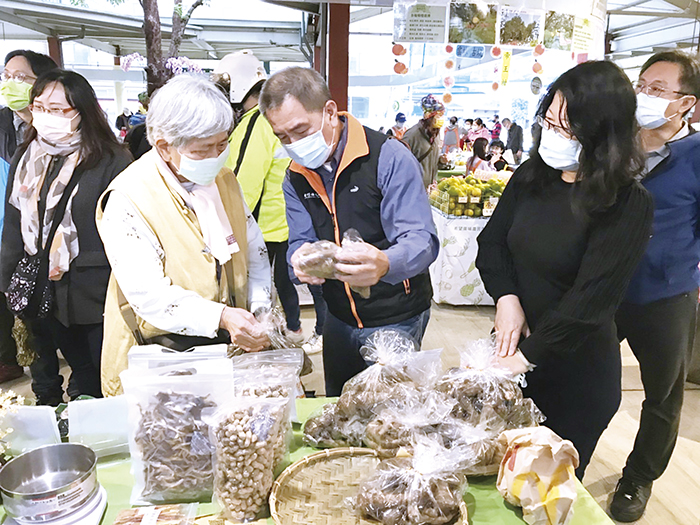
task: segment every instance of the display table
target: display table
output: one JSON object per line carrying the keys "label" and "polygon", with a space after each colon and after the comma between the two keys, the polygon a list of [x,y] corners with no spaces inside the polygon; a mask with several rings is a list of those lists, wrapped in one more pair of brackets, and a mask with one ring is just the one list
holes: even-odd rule
{"label": "display table", "polygon": [[[496,488],[496,476],[468,478],[469,486],[465,498],[468,508],[470,525],[494,524],[503,525],[520,525],[524,523],[521,511],[506,503]],[[119,512],[130,507],[129,501],[133,483],[129,459],[122,459],[98,464],[98,480],[108,493],[108,506],[101,524],[111,525]],[[578,482],[578,499],[575,505],[575,514],[569,525],[612,525],[613,523],[583,486]],[[295,424],[294,437],[288,465],[317,450],[303,444],[300,426]],[[305,421],[311,413],[330,400],[327,398],[297,400],[297,413],[300,420]],[[212,503],[199,505],[198,517],[210,515],[217,511],[217,506]],[[256,524],[274,524],[273,520],[269,518],[257,521]],[[208,518],[196,521],[205,525],[210,525]],[[223,523],[211,517],[211,525]],[[4,517],[4,508],[0,513],[0,517]]]}
{"label": "display table", "polygon": [[477,218],[459,217],[448,215],[432,207],[432,214],[440,244],[440,250],[437,258],[430,268],[430,273],[433,290],[433,300],[437,303],[444,303],[454,305],[494,305],[493,300],[486,292],[475,264],[478,249],[477,237],[489,220],[484,218]]}
{"label": "display table", "polygon": [[452,170],[438,170],[436,179],[438,182],[443,179],[452,177],[457,176],[464,176],[466,171],[466,166],[458,166]]}

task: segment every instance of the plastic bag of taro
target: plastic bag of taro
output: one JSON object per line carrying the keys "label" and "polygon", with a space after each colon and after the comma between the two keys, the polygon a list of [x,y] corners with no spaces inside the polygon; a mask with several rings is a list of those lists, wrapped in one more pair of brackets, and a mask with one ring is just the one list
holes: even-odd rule
{"label": "plastic bag of taro", "polygon": [[235,523],[254,520],[268,499],[274,479],[274,469],[276,465],[278,452],[277,447],[285,432],[284,421],[287,401],[283,398],[259,397],[244,396],[235,398],[221,407],[211,418],[210,434],[212,442],[215,446],[215,473],[214,492],[226,518]]}
{"label": "plastic bag of taro", "polygon": [[545,420],[544,416],[531,399],[524,398],[517,377],[513,377],[510,372],[495,365],[495,344],[492,338],[471,341],[460,353],[461,366],[447,371],[437,382],[436,389],[459,402],[452,415],[469,423],[473,426],[497,427],[501,430],[536,426]]}
{"label": "plastic bag of taro", "polygon": [[470,450],[460,448],[446,449],[439,440],[423,436],[416,436],[413,446],[414,455],[403,455],[382,461],[374,474],[361,485],[357,495],[345,502],[358,516],[387,525],[444,525],[453,522],[461,513],[466,511],[463,501],[463,495],[467,485],[466,479],[458,467],[470,461],[465,456]]}
{"label": "plastic bag of taro", "polygon": [[337,404],[330,403],[313,412],[305,423],[303,430],[303,440],[307,445],[317,448],[350,447],[361,447],[366,429],[368,420],[357,416],[347,416],[339,414]]}
{"label": "plastic bag of taro", "polygon": [[232,396],[233,373],[230,359],[214,359],[200,362],[145,370],[125,370],[120,375],[129,407],[129,448],[132,459],[134,486],[131,497],[131,505],[179,503],[197,501],[209,501],[213,492],[213,447],[209,438],[209,428],[204,418]]}
{"label": "plastic bag of taro", "polygon": [[427,391],[412,391],[405,396],[389,400],[367,426],[363,439],[365,445],[376,450],[380,456],[386,458],[395,456],[401,448],[411,450],[414,435],[434,436],[439,433],[443,424],[447,420],[451,420],[450,415],[456,405],[456,401],[439,392],[429,390]]}
{"label": "plastic bag of taro", "polygon": [[433,387],[442,370],[440,354],[442,350],[421,351],[412,337],[406,333],[396,330],[389,329],[378,331],[371,335],[361,352],[364,360],[373,364],[346,382],[337,403],[339,414],[345,417],[358,417],[370,420],[385,401],[405,394],[405,389],[414,390]]}
{"label": "plastic bag of taro", "polygon": [[[350,228],[345,232],[340,246],[328,240],[323,240],[302,245],[294,254],[294,260],[301,270],[306,274],[324,279],[337,279],[341,275],[336,268],[337,263],[342,261],[342,252],[361,252],[365,250],[366,244],[357,230]],[[369,299],[371,294],[371,287],[351,287],[351,290],[364,299]]]}

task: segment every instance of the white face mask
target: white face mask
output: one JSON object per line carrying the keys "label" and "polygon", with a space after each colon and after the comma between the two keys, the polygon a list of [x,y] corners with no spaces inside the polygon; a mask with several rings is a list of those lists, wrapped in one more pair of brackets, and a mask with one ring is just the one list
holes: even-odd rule
{"label": "white face mask", "polygon": [[221,170],[224,166],[228,158],[230,151],[228,143],[225,149],[219,156],[214,158],[198,159],[193,159],[180,152],[181,157],[178,171],[180,175],[192,182],[203,186],[207,186],[213,183]]}
{"label": "white face mask", "polygon": [[[80,115],[76,114],[73,118],[69,118],[40,112],[32,112],[32,125],[36,130],[38,135],[47,142],[56,145],[64,145],[75,141],[79,136],[76,131],[79,123]],[[74,126],[73,120],[78,119]]]}
{"label": "white face mask", "polygon": [[564,137],[552,129],[548,129],[542,128],[540,146],[539,144],[538,152],[543,161],[552,168],[564,171],[574,171],[578,169],[579,165],[579,160],[582,149],[581,145],[577,140]]}
{"label": "white face mask", "polygon": [[310,169],[316,169],[325,163],[332,153],[332,144],[326,143],[323,133],[323,126],[325,123],[325,112],[321,127],[318,131],[295,142],[283,146],[285,150],[294,161],[303,166]]}
{"label": "white face mask", "polygon": [[658,97],[651,97],[644,93],[640,92],[637,96],[637,104],[636,117],[640,126],[647,129],[654,129],[658,128],[670,120],[665,115],[666,110],[672,101],[670,100]]}

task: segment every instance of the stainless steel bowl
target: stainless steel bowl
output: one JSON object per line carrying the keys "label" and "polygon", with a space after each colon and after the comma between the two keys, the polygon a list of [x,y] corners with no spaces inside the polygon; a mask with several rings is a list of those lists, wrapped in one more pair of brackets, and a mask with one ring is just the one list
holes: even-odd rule
{"label": "stainless steel bowl", "polygon": [[12,517],[27,522],[42,522],[63,517],[77,510],[89,500],[98,490],[96,474],[96,455],[90,448],[80,444],[63,443],[41,447],[18,456],[6,464],[0,471],[0,488],[6,513]]}

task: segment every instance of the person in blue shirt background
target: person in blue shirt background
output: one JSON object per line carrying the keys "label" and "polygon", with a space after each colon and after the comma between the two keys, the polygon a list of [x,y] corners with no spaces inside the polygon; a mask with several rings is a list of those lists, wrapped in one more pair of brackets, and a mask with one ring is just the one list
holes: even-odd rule
{"label": "person in blue shirt background", "polygon": [[[57,67],[54,61],[48,56],[28,50],[14,50],[6,56],[0,84],[0,94],[7,107],[0,108],[0,194],[4,198],[0,202],[0,233],[4,224],[5,198],[11,160],[18,146],[23,140],[25,130],[31,125],[31,113],[28,109],[32,87],[40,75]],[[14,318],[7,308],[4,295],[0,299],[0,383],[17,379],[23,375],[23,368],[18,365],[16,357],[16,345],[12,335]]]}
{"label": "person in blue shirt background", "polygon": [[700,98],[700,65],[697,60],[682,52],[672,51],[655,54],[643,65],[635,88],[637,95],[637,119],[641,127],[640,138],[648,158],[641,183],[653,196],[655,207],[652,235],[645,254],[630,283],[626,298],[617,312],[616,321],[619,340],[626,339],[639,363],[645,395],[636,439],[617,486],[610,508],[613,517],[620,522],[637,521],[643,514],[650,496],[652,483],[662,475],[670,460],[678,435],[686,374],[692,348],[700,281],[700,136],[691,128],[685,118]]}

